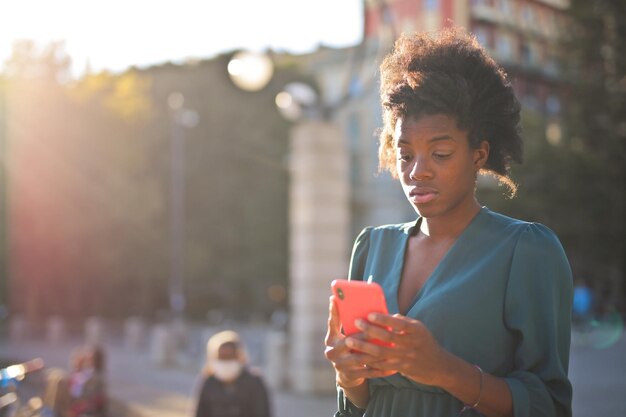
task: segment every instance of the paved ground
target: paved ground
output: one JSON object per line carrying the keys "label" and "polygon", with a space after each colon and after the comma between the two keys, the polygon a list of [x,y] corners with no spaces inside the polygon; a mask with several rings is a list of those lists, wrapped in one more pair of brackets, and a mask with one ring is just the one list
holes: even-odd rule
{"label": "paved ground", "polygon": [[[116,401],[115,413],[110,417],[188,417],[192,415],[193,401],[197,379],[196,365],[192,363],[182,366],[166,368],[156,366],[148,354],[129,351],[119,343],[112,343],[107,349],[109,359],[108,374],[111,395]],[[574,334],[571,359],[570,375],[574,388],[574,417],[626,417],[626,336],[600,335],[594,332],[586,334]],[[273,390],[274,417],[307,417],[332,416],[336,406],[333,395],[301,395],[285,390]],[[77,344],[51,345],[40,342],[22,343],[17,347],[0,340],[0,357],[26,359],[39,356],[44,358],[48,366],[66,367],[70,351]],[[606,340],[611,340],[610,346],[606,346]],[[259,358],[260,352],[251,355]]]}
{"label": "paved ground", "polygon": [[[181,357],[177,366],[161,367],[155,364],[148,351],[133,351],[124,347],[120,340],[106,344],[107,362],[107,375],[110,395],[113,400],[113,411],[111,417],[189,417],[193,415],[195,395],[199,371],[203,362],[202,352],[187,352]],[[305,395],[292,392],[285,389],[273,389],[271,393],[272,399],[273,417],[309,417],[332,416],[337,407],[334,395]],[[42,341],[35,341],[12,344],[0,339],[0,358],[6,358],[13,361],[22,361],[42,356],[48,368],[56,367],[67,369],[70,352],[81,343],[78,339],[69,343],[57,344],[47,344]],[[262,337],[267,334],[266,329],[248,329],[239,329],[246,342],[253,365],[261,365],[263,354]],[[43,374],[33,374],[29,384],[23,384],[27,398],[42,389]]]}

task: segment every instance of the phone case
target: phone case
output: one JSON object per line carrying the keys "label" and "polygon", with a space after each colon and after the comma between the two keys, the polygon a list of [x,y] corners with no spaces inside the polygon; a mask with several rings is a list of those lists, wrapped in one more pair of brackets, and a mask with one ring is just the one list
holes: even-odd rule
{"label": "phone case", "polygon": [[[338,279],[331,282],[331,288],[335,297],[344,335],[349,335],[361,332],[355,325],[355,321],[360,318],[367,320],[368,314],[375,312],[384,314],[388,314],[385,298],[383,291],[379,284],[375,283],[369,283],[362,281],[351,281],[342,279]],[[376,343],[382,344],[382,342],[375,340]]]}

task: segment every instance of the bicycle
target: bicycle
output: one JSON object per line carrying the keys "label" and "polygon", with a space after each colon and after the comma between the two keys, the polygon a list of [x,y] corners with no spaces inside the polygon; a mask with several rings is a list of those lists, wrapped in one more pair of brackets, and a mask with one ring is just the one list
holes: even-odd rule
{"label": "bicycle", "polygon": [[31,398],[23,405],[20,397],[18,387],[28,374],[43,369],[44,363],[40,357],[23,363],[11,365],[5,368],[0,368],[0,417],[45,417],[42,412],[43,408],[43,402],[41,398],[36,396]]}

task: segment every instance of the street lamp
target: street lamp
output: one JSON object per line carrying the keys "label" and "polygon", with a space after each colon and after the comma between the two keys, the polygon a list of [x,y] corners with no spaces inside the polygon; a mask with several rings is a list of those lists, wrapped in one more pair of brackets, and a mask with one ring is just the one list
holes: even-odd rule
{"label": "street lamp", "polygon": [[[281,92],[278,93],[275,98],[275,103],[282,116],[291,121],[295,121],[301,118],[305,112],[312,113],[310,112],[318,111],[317,106],[318,97],[316,92],[310,85],[300,82],[293,82],[286,85]],[[313,117],[316,115],[309,115]]]}
{"label": "street lamp", "polygon": [[265,54],[245,51],[237,53],[232,57],[228,64],[227,69],[230,77],[234,84],[239,88],[246,91],[254,92],[262,90],[269,82],[273,76],[274,68],[271,58]]}
{"label": "street lamp", "polygon": [[186,303],[184,293],[185,214],[184,200],[185,192],[185,129],[195,127],[198,122],[198,114],[193,110],[184,108],[184,96],[179,92],[173,92],[167,98],[170,116],[170,153],[171,157],[170,182],[170,262],[169,297],[170,310],[174,316],[180,318],[184,311]]}

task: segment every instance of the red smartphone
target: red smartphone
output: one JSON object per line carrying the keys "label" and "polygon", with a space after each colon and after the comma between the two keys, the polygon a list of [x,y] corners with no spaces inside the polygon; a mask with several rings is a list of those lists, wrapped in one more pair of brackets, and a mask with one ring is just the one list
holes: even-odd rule
{"label": "red smartphone", "polygon": [[[358,319],[362,319],[367,320],[368,314],[376,312],[377,313],[388,314],[384,293],[381,286],[375,282],[370,283],[362,281],[353,281],[342,279],[332,280],[331,286],[336,302],[344,334],[349,335],[361,332],[354,323]],[[373,343],[390,346],[390,344],[377,340],[372,340]]]}

